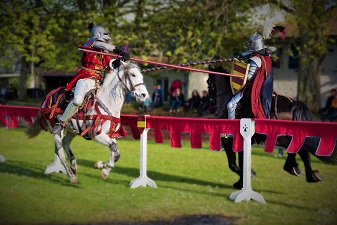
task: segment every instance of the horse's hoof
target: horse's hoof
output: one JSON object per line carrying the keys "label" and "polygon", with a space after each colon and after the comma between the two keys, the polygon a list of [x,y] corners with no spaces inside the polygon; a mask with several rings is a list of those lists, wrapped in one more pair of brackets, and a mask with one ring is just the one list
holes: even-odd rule
{"label": "horse's hoof", "polygon": [[98,161],[94,164],[94,168],[96,169],[100,169],[104,167],[102,166],[104,166],[102,161]]}
{"label": "horse's hoof", "polygon": [[299,167],[299,166],[288,167],[284,166],[284,170],[290,174],[295,176],[299,176],[301,175],[301,171]]}
{"label": "horse's hoof", "polygon": [[101,172],[101,176],[103,180],[106,180],[108,178],[109,174],[110,173],[108,173],[103,170]]}
{"label": "horse's hoof", "polygon": [[243,181],[240,179],[239,181],[233,184],[233,189],[240,190],[243,188]]}
{"label": "horse's hoof", "polygon": [[312,172],[311,177],[309,173],[309,176],[307,178],[307,182],[312,183],[319,182],[323,180],[323,178],[321,174],[316,170]]}
{"label": "horse's hoof", "polygon": [[71,164],[70,168],[75,175],[77,172],[77,165],[76,160],[73,160],[71,163]]}
{"label": "horse's hoof", "polygon": [[70,168],[72,171],[75,176],[77,172],[77,166],[75,165],[71,165]]}
{"label": "horse's hoof", "polygon": [[251,169],[251,178],[254,178],[256,176],[256,172],[255,171]]}
{"label": "horse's hoof", "polygon": [[115,157],[114,162],[117,162],[119,160],[120,156],[119,150],[118,152],[117,150]]}
{"label": "horse's hoof", "polygon": [[298,176],[302,175],[301,174],[301,171],[299,167],[297,166],[295,167],[293,167],[293,175]]}
{"label": "horse's hoof", "polygon": [[78,184],[79,182],[77,178],[78,177],[74,177],[70,179],[71,184]]}

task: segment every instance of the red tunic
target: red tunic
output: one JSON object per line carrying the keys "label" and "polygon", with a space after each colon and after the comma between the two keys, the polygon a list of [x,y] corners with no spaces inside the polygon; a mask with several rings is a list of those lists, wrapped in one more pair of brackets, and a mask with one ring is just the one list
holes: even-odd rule
{"label": "red tunic", "polygon": [[255,118],[266,118],[261,99],[261,92],[262,86],[265,80],[269,74],[272,64],[272,61],[270,57],[257,54],[255,56],[259,57],[261,59],[262,63],[260,68],[258,68],[255,74],[253,81],[247,84],[247,87],[244,93],[244,95],[250,95],[250,99],[252,111],[253,115],[254,113]]}
{"label": "red tunic", "polygon": [[[67,91],[71,89],[76,86],[77,81],[80,79],[90,78],[94,78],[98,80],[101,80],[105,69],[107,68],[112,57],[105,55],[88,52],[83,52],[82,61],[81,59],[82,67],[79,71],[78,71],[76,75],[67,85],[65,89]],[[92,47],[84,47],[86,48],[93,51],[101,52],[104,50],[94,48]]]}

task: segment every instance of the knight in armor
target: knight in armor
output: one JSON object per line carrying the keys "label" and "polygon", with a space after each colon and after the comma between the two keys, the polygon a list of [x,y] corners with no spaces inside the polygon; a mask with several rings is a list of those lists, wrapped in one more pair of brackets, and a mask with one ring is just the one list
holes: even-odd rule
{"label": "knight in armor", "polygon": [[122,47],[117,47],[107,42],[112,39],[102,26],[98,26],[91,23],[88,28],[91,32],[91,38],[81,47],[89,50],[97,52],[97,53],[88,52],[83,52],[81,63],[82,63],[82,67],[77,73],[75,77],[66,86],[65,90],[68,91],[75,87],[74,92],[74,96],[73,100],[69,103],[63,114],[59,119],[59,123],[57,123],[52,132],[55,134],[60,134],[63,129],[82,104],[87,93],[92,90],[96,88],[98,83],[103,79],[104,71],[109,65],[111,58],[110,56],[99,54],[98,53],[103,52],[112,52],[121,55],[124,62],[130,59],[130,57],[126,51],[124,51]]}
{"label": "knight in armor", "polygon": [[240,60],[244,60],[250,66],[247,66],[248,71],[246,83],[242,89],[234,95],[227,105],[228,115],[228,119],[235,119],[235,112],[239,102],[242,98],[248,100],[251,104],[252,112],[256,118],[270,118],[270,112],[273,89],[273,79],[271,73],[272,60],[271,59],[271,53],[277,49],[273,48],[266,48],[264,45],[264,38],[260,35],[258,33],[254,33],[245,44],[248,51],[240,54],[237,58]]}

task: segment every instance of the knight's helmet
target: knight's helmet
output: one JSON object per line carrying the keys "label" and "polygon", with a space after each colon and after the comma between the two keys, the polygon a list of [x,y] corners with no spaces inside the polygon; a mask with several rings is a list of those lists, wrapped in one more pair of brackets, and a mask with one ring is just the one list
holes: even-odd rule
{"label": "knight's helmet", "polygon": [[92,37],[90,38],[96,38],[98,40],[103,41],[107,43],[107,42],[112,39],[111,38],[109,35],[102,26],[94,25],[91,30],[91,33]]}
{"label": "knight's helmet", "polygon": [[264,38],[260,35],[257,33],[255,33],[250,36],[248,41],[246,41],[244,46],[249,50],[247,51],[257,52],[264,49],[265,48],[264,43]]}

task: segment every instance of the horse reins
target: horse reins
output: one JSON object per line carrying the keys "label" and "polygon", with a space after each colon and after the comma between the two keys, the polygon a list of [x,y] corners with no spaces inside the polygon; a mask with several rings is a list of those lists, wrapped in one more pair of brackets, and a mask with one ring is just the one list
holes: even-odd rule
{"label": "horse reins", "polygon": [[[121,82],[128,92],[131,92],[135,90],[135,87],[142,85],[146,86],[145,85],[144,81],[143,83],[139,83],[135,85],[134,86],[131,80],[130,76],[127,70],[128,69],[125,69],[124,76],[124,82],[123,82],[121,77],[119,75],[119,68],[118,66],[117,76],[120,82]],[[126,82],[127,84],[127,80],[128,80],[131,86],[131,90],[127,87]]]}

